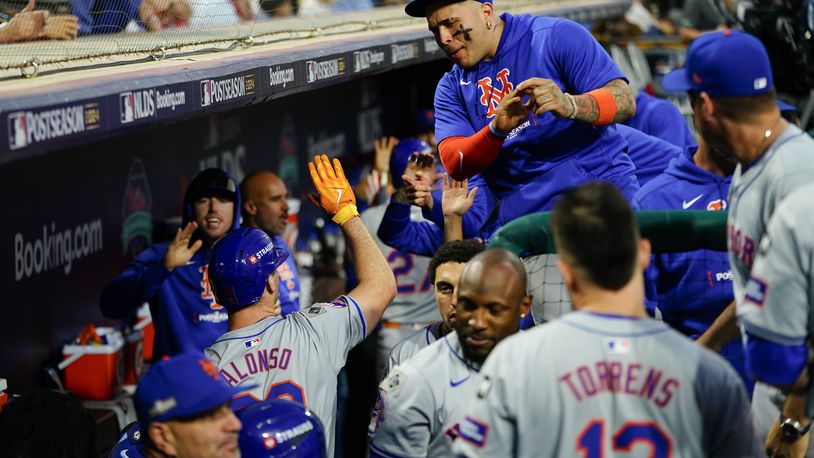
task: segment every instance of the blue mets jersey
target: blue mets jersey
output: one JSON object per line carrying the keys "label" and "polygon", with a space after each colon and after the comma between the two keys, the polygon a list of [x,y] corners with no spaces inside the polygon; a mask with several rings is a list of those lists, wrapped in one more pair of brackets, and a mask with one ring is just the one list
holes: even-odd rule
{"label": "blue mets jersey", "polygon": [[[455,65],[440,81],[435,92],[436,137],[439,143],[450,137],[473,135],[489,123],[496,113],[500,101],[520,83],[532,77],[551,79],[564,91],[574,94],[582,94],[601,87],[614,79],[626,79],[611,58],[585,28],[566,19],[505,14],[501,15],[505,25],[495,57],[466,70]],[[496,224],[500,226],[521,215],[548,209],[553,205],[553,198],[570,188],[592,179],[604,179],[617,185],[630,199],[638,186],[633,175],[634,166],[624,153],[625,142],[613,126],[599,127],[546,114],[530,117],[507,135],[497,159],[482,173],[491,190],[502,199]]]}
{"label": "blue mets jersey", "polygon": [[279,298],[281,303],[282,313],[284,316],[300,310],[300,285],[294,253],[290,249],[283,238],[279,236],[274,236],[273,239],[275,245],[283,247],[290,255],[286,260],[277,270],[280,281],[280,291]]}

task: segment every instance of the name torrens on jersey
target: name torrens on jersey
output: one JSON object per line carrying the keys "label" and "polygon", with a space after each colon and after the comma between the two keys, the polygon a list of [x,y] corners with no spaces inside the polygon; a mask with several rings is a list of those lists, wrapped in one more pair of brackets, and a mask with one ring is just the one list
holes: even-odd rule
{"label": "name torrens on jersey", "polygon": [[8,114],[7,118],[8,128],[8,140],[10,149],[14,150],[49,140],[67,136],[99,128],[101,115],[99,104],[94,102],[67,106],[58,108],[42,110],[19,111]]}
{"label": "name torrens on jersey", "polygon": [[320,61],[310,60],[306,62],[306,79],[308,83],[311,83],[319,81],[344,75],[345,73],[345,59],[342,57]]}
{"label": "name torrens on jersey", "polygon": [[169,88],[162,91],[159,89],[151,88],[142,90],[124,92],[119,94],[120,115],[120,123],[125,124],[141,119],[154,118],[160,110],[167,109],[174,111],[176,107],[182,106],[186,104],[186,91],[181,91],[171,92]]}
{"label": "name torrens on jersey", "polygon": [[203,107],[231,100],[255,93],[255,80],[253,74],[216,79],[208,79],[200,81],[201,95],[201,106]]}

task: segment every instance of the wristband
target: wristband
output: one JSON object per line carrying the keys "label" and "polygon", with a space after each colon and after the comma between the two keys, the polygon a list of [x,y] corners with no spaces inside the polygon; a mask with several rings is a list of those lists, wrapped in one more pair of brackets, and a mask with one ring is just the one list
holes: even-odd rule
{"label": "wristband", "polygon": [[594,124],[596,126],[601,126],[611,124],[617,112],[617,106],[612,93],[605,89],[600,88],[586,93],[588,95],[594,98],[597,103],[598,111],[598,117]]}
{"label": "wristband", "polygon": [[332,218],[333,221],[341,226],[348,221],[354,217],[360,216],[356,206],[351,204],[349,204],[341,208]]}
{"label": "wristband", "polygon": [[500,139],[504,139],[506,138],[508,134],[502,134],[497,131],[494,127],[492,122],[491,121],[488,125],[489,129],[489,132],[494,136]]}
{"label": "wristband", "polygon": [[566,92],[562,94],[568,99],[570,103],[572,108],[572,111],[568,118],[575,121],[577,113],[577,108],[574,97],[570,94]]}

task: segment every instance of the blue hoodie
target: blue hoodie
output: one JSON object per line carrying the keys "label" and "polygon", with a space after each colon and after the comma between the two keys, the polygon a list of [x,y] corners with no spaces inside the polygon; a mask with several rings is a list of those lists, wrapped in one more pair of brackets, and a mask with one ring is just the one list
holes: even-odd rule
{"label": "blue hoodie", "polygon": [[[707,330],[724,309],[733,301],[732,278],[727,252],[706,250],[684,253],[654,254],[646,275],[645,289],[648,312],[654,315],[656,306],[667,324],[691,338],[696,338]],[[727,197],[732,176],[723,177],[699,168],[692,160],[698,146],[690,146],[671,161],[666,171],[642,187],[634,197],[634,203],[640,210],[693,210],[722,211],[727,209]],[[741,375],[750,394],[754,383],[746,376],[743,346],[739,340],[724,346],[721,353]]]}
{"label": "blue hoodie", "polygon": [[[109,283],[101,293],[100,306],[104,317],[121,320],[132,316],[142,303],[149,302],[155,330],[154,360],[183,351],[202,351],[228,330],[228,316],[225,309],[215,301],[209,282],[207,269],[213,247],[205,243],[192,257],[186,265],[168,271],[163,262],[170,241],[153,245],[140,254],[127,269]],[[229,176],[231,190],[235,193],[235,212],[230,231],[239,227],[240,196],[238,183]],[[188,189],[184,199],[182,227],[194,219],[191,194]]]}
{"label": "blue hoodie", "polygon": [[623,124],[668,142],[682,149],[697,144],[690,131],[686,120],[677,107],[669,101],[652,96],[641,90],[636,97],[636,113]]}

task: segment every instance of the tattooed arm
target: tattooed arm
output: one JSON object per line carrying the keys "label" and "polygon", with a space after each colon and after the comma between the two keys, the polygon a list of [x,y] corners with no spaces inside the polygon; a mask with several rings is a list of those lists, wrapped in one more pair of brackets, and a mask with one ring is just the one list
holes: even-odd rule
{"label": "tattooed arm", "polygon": [[[575,95],[564,93],[554,81],[542,78],[531,78],[518,85],[514,92],[531,97],[525,105],[526,108],[534,110],[538,116],[548,111],[562,118],[570,118],[575,114],[574,120],[590,123],[595,123],[599,117],[599,105],[595,97],[587,94]],[[620,79],[615,79],[598,89],[603,89],[612,94],[617,110],[612,122],[623,122],[636,113],[635,99],[629,86],[626,82]]]}

